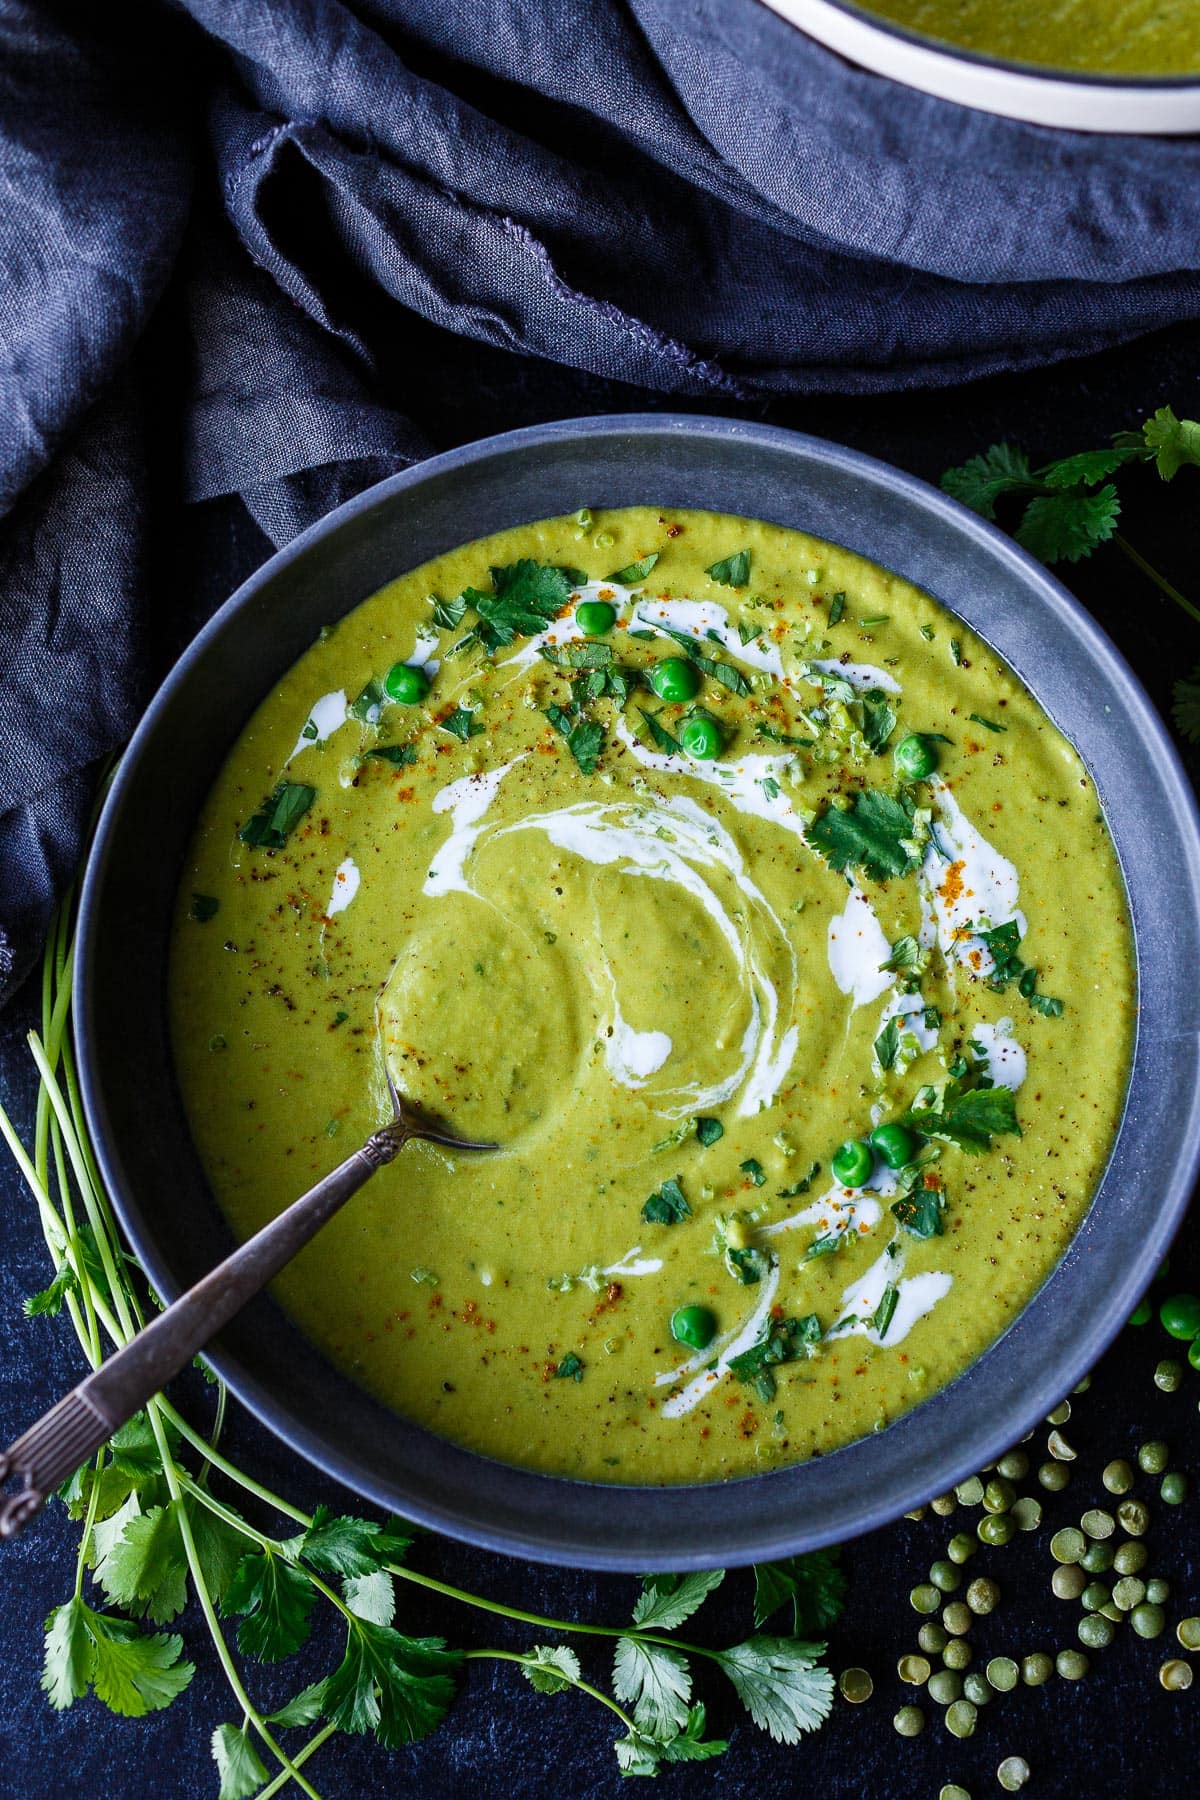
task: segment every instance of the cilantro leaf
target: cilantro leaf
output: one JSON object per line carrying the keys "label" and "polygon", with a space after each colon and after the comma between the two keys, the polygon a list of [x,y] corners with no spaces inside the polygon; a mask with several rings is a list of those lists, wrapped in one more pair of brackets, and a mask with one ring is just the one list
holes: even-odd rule
{"label": "cilantro leaf", "polygon": [[457,705],[452,711],[436,721],[439,726],[464,743],[468,742],[470,738],[483,732],[484,728],[482,721],[478,720],[474,712]]}
{"label": "cilantro leaf", "polygon": [[1181,467],[1187,464],[1200,466],[1200,421],[1178,419],[1170,405],[1158,409],[1143,425],[1143,438],[1148,449],[1154,452],[1156,466],[1159,474],[1164,480],[1171,480]]}
{"label": "cilantro leaf", "polygon": [[219,909],[219,900],[215,897],[197,892],[193,892],[189,909],[189,919],[199,923],[205,923],[211,920],[217,913]]}
{"label": "cilantro leaf", "polygon": [[766,1176],[761,1164],[756,1158],[750,1157],[740,1163],[739,1168],[756,1188],[765,1185]]}
{"label": "cilantro leaf", "polygon": [[257,813],[253,814],[238,833],[239,839],[248,846],[273,850],[283,848],[289,836],[310,808],[316,796],[316,789],[309,785],[286,782],[279,783]]}
{"label": "cilantro leaf", "polygon": [[238,1567],[225,1595],[225,1613],[246,1615],[238,1630],[238,1644],[243,1653],[263,1661],[277,1661],[295,1652],[307,1639],[311,1629],[310,1617],[316,1591],[301,1570],[268,1549],[247,1554]]}
{"label": "cilantro leaf", "polygon": [[743,549],[727,558],[718,560],[707,568],[706,573],[718,584],[737,589],[746,586],[749,580],[751,561],[750,549]]}
{"label": "cilantro leaf", "polygon": [[660,752],[677,755],[681,753],[680,746],[677,740],[660,722],[657,716],[639,708],[642,717],[645,721]]}
{"label": "cilantro leaf", "polygon": [[887,1022],[883,1029],[874,1040],[874,1054],[881,1070],[889,1071],[894,1067],[900,1044],[900,1031],[897,1019],[894,1015]]}
{"label": "cilantro leaf", "polygon": [[1200,663],[1193,670],[1190,677],[1177,680],[1173,688],[1173,719],[1178,730],[1189,742],[1200,743]]}
{"label": "cilantro leaf", "polygon": [[246,1550],[246,1537],[203,1504],[188,1502],[188,1517],[201,1571],[212,1598],[224,1610],[227,1592]]}
{"label": "cilantro leaf", "polygon": [[833,1677],[819,1662],[825,1645],[787,1637],[756,1635],[715,1657],[733,1685],[756,1724],[778,1742],[795,1744],[804,1733],[818,1728],[832,1709]]}
{"label": "cilantro leaf", "polygon": [[531,559],[522,559],[515,564],[491,568],[492,594],[473,589],[465,590],[464,599],[480,616],[486,628],[482,635],[489,649],[511,644],[517,636],[536,636],[552,621],[569,601],[572,589],[570,580],[561,568],[539,564]]}
{"label": "cilantro leaf", "polygon": [[218,1800],[249,1800],[270,1777],[249,1738],[247,1729],[224,1723],[213,1732],[211,1742],[212,1755],[216,1763],[220,1782]]}
{"label": "cilantro leaf", "polygon": [[615,1741],[614,1747],[621,1774],[627,1776],[656,1776],[662,1764],[708,1760],[723,1753],[728,1747],[727,1740],[705,1740],[703,1736],[706,1720],[705,1706],[699,1702],[690,1710],[684,1729],[665,1739],[655,1739],[637,1728],[627,1737]]}
{"label": "cilantro leaf", "polygon": [[670,1631],[676,1628],[694,1614],[707,1598],[724,1580],[724,1570],[695,1570],[686,1574],[660,1573],[643,1577],[643,1588],[633,1610],[633,1624],[644,1630]]}
{"label": "cilantro leaf", "polygon": [[172,1500],[165,1506],[154,1506],[130,1517],[98,1563],[94,1574],[111,1602],[130,1611],[148,1616],[155,1624],[167,1623],[182,1611],[187,1599],[188,1566],[177,1515],[180,1502]]}
{"label": "cilantro leaf", "polygon": [[864,719],[863,734],[870,749],[877,754],[882,754],[896,726],[897,716],[886,693],[878,688],[864,692],[861,696]]}
{"label": "cilantro leaf", "polygon": [[697,1138],[702,1147],[708,1148],[724,1136],[724,1127],[720,1120],[714,1117],[699,1116],[695,1120],[695,1130]]}
{"label": "cilantro leaf", "polygon": [[539,647],[539,654],[554,667],[595,670],[611,665],[614,660],[614,651],[609,644],[590,642],[569,642],[561,646],[544,644]]}
{"label": "cilantro leaf", "polygon": [[1006,1087],[976,1088],[963,1093],[953,1093],[954,1083],[948,1086],[941,1107],[912,1109],[904,1115],[901,1122],[928,1137],[942,1138],[970,1151],[989,1150],[993,1136],[1008,1134],[1021,1135],[1015,1112],[1014,1094]]}
{"label": "cilantro leaf", "polygon": [[468,602],[465,595],[460,595],[449,601],[444,601],[434,594],[430,598],[433,624],[440,630],[454,629],[461,623],[467,610]]}
{"label": "cilantro leaf", "polygon": [[892,944],[888,957],[879,965],[881,970],[904,974],[919,974],[923,973],[928,961],[927,953],[923,951],[916,937],[907,933]]}
{"label": "cilantro leaf", "polygon": [[915,810],[910,802],[895,799],[879,790],[867,789],[856,793],[847,809],[830,807],[809,827],[808,838],[836,871],[843,872],[850,866],[859,866],[870,876],[879,880],[908,873],[919,861],[912,844]]}
{"label": "cilantro leaf", "polygon": [[945,1198],[941,1189],[918,1185],[891,1204],[890,1211],[904,1230],[917,1239],[924,1240],[944,1233]]}
{"label": "cilantro leaf", "polygon": [[664,1182],[658,1191],[647,1199],[643,1206],[641,1216],[645,1222],[668,1225],[680,1222],[691,1215],[691,1209],[682,1189],[679,1176]]}
{"label": "cilantro leaf", "polygon": [[1048,564],[1060,561],[1075,562],[1091,554],[1094,549],[1113,535],[1121,511],[1116,487],[1108,483],[1092,493],[1068,492],[1042,496],[1031,500],[1014,534],[1023,547]]}
{"label": "cilantro leaf", "polygon": [[885,1339],[896,1310],[898,1302],[898,1287],[893,1282],[887,1282],[872,1318],[871,1323],[881,1342]]}
{"label": "cilantro leaf", "polygon": [[650,574],[659,559],[659,552],[654,552],[641,559],[631,563],[606,578],[610,581],[624,586],[631,587],[645,580]]}
{"label": "cilantro leaf", "polygon": [[191,1681],[195,1666],[182,1659],[182,1639],[176,1635],[143,1635],[132,1622],[93,1610],[77,1597],[52,1612],[47,1621],[42,1685],[53,1707],[60,1711],[87,1692],[89,1685],[108,1710],[131,1718],[167,1706]]}
{"label": "cilantro leaf", "polygon": [[1115,444],[1110,448],[1079,453],[1053,462],[1036,471],[1038,478],[1048,488],[1058,491],[1083,486],[1094,486],[1132,459],[1145,456],[1145,449],[1141,443]]}
{"label": "cilantro leaf", "polygon": [[567,1646],[537,1646],[529,1653],[533,1663],[524,1663],[523,1672],[526,1678],[538,1693],[555,1694],[563,1691],[581,1679],[581,1668],[576,1653]]}
{"label": "cilantro leaf", "polygon": [[843,1608],[847,1585],[837,1549],[833,1548],[791,1557],[783,1561],[755,1565],[754,1625],[759,1630],[789,1599],[793,1604],[793,1634],[825,1630],[837,1620]]}
{"label": "cilantro leaf", "polygon": [[566,738],[567,746],[582,774],[589,777],[595,773],[597,762],[605,741],[605,730],[597,721],[581,720],[573,726]]}
{"label": "cilantro leaf", "polygon": [[357,1617],[382,1625],[391,1625],[395,1611],[395,1591],[392,1576],[384,1570],[377,1569],[371,1572],[347,1577],[343,1583],[343,1593],[347,1604]]}
{"label": "cilantro leaf", "polygon": [[648,1643],[637,1638],[620,1637],[614,1649],[613,1688],[618,1699],[633,1706],[635,1720],[640,1730],[657,1740],[669,1737],[685,1724],[688,1716],[692,1682],[688,1663],[682,1652],[668,1646]]}
{"label": "cilantro leaf", "polygon": [[76,1598],[54,1609],[46,1620],[44,1665],[41,1684],[54,1710],[63,1710],[88,1691],[93,1663],[93,1644],[87,1629],[87,1608],[81,1599]]}
{"label": "cilantro leaf", "polygon": [[286,1727],[302,1727],[312,1724],[321,1717],[325,1681],[319,1681],[303,1689],[282,1707],[268,1716],[268,1722],[279,1724]]}
{"label": "cilantro leaf", "polygon": [[773,1367],[815,1355],[821,1339],[820,1322],[814,1313],[800,1318],[767,1318],[757,1341],[747,1350],[729,1360],[728,1367],[738,1380],[751,1382],[760,1398],[766,1402],[775,1396],[776,1386]]}
{"label": "cilantro leaf", "polygon": [[585,1366],[583,1362],[575,1352],[571,1350],[554,1369],[554,1379],[570,1379],[578,1384],[582,1382]]}
{"label": "cilantro leaf", "polygon": [[46,1288],[26,1297],[23,1303],[23,1311],[27,1318],[42,1316],[55,1317],[59,1314],[67,1294],[78,1291],[79,1285],[77,1277],[69,1263],[64,1262],[59,1265],[53,1278]]}
{"label": "cilantro leaf", "polygon": [[350,1516],[332,1515],[328,1507],[320,1504],[315,1511],[311,1525],[296,1543],[297,1554],[320,1572],[343,1576],[365,1575],[379,1569],[384,1562],[400,1560],[411,1545],[411,1536],[380,1527],[373,1522]]}
{"label": "cilantro leaf", "polygon": [[1025,452],[1011,444],[997,444],[960,466],[946,471],[941,478],[941,488],[985,518],[994,520],[996,501],[1006,494],[1034,490],[1037,484]]}
{"label": "cilantro leaf", "polygon": [[414,765],[418,759],[416,747],[410,743],[380,746],[368,751],[367,755],[387,762],[396,767],[405,767]]}
{"label": "cilantro leaf", "polygon": [[461,1652],[448,1650],[442,1638],[409,1638],[391,1628],[356,1619],[349,1623],[346,1650],[341,1665],[323,1682],[322,1705],[326,1718],[339,1729],[357,1735],[372,1729],[384,1747],[395,1748],[426,1736],[444,1717],[454,1697]]}

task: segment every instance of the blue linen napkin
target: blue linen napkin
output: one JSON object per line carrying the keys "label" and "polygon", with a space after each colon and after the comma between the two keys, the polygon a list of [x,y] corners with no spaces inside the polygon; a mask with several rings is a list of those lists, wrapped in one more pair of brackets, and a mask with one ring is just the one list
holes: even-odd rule
{"label": "blue linen napkin", "polygon": [[180,572],[163,582],[151,530],[181,504],[236,494],[275,545],[366,484],[428,453],[437,380],[454,381],[454,339],[460,338],[720,409],[788,393],[934,386],[1080,354],[1200,313],[1200,147],[1194,141],[1087,138],[1014,124],[923,97],[855,69],[745,0],[178,0],[136,0],[116,12],[74,0],[2,0],[0,17],[0,595],[0,997],[22,977],[79,851],[89,805],[89,767],[128,733],[160,668]]}

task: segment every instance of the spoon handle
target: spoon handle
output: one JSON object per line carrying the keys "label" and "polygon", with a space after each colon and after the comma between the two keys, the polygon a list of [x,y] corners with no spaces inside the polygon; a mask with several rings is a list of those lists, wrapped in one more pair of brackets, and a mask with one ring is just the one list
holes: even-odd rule
{"label": "spoon handle", "polygon": [[379,1168],[393,1159],[411,1132],[400,1120],[374,1133],[366,1143],[157,1316],[113,1356],[98,1367],[0,1455],[0,1482],[16,1475],[22,1486],[0,1500],[0,1539],[15,1536],[36,1513],[47,1497],[174,1377],[220,1329],[252,1299]]}

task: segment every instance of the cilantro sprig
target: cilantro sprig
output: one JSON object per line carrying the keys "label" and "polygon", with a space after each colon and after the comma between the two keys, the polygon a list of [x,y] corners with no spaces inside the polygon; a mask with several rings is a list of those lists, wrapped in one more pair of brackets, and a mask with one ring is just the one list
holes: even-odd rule
{"label": "cilantro sprig", "polygon": [[[1115,478],[1133,464],[1153,464],[1162,480],[1172,482],[1183,467],[1200,467],[1200,421],[1178,418],[1171,406],[1162,406],[1137,429],[1116,434],[1110,446],[1070,455],[1035,468],[1025,450],[1003,442],[943,473],[942,488],[984,517],[996,521],[999,511],[1012,520],[1012,533],[1025,548],[1045,563],[1077,562],[1110,542],[1172,602],[1200,624],[1200,608],[1148,561],[1118,529],[1122,506]],[[1189,678],[1175,683],[1173,717],[1183,736],[1200,743],[1200,664]]]}

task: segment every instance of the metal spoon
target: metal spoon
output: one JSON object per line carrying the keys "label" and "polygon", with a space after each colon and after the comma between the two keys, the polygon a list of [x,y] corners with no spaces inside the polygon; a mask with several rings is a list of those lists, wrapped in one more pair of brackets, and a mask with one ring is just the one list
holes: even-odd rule
{"label": "metal spoon", "polygon": [[377,1170],[394,1159],[409,1140],[420,1139],[458,1150],[487,1151],[499,1148],[495,1143],[466,1140],[451,1133],[403,1103],[388,1070],[387,1083],[394,1110],[393,1119],[343,1162],[155,1318],[122,1349],[96,1369],[0,1455],[0,1483],[15,1475],[22,1483],[18,1490],[0,1501],[0,1539],[16,1535],[37,1512],[47,1497],[174,1377],[262,1289]]}

